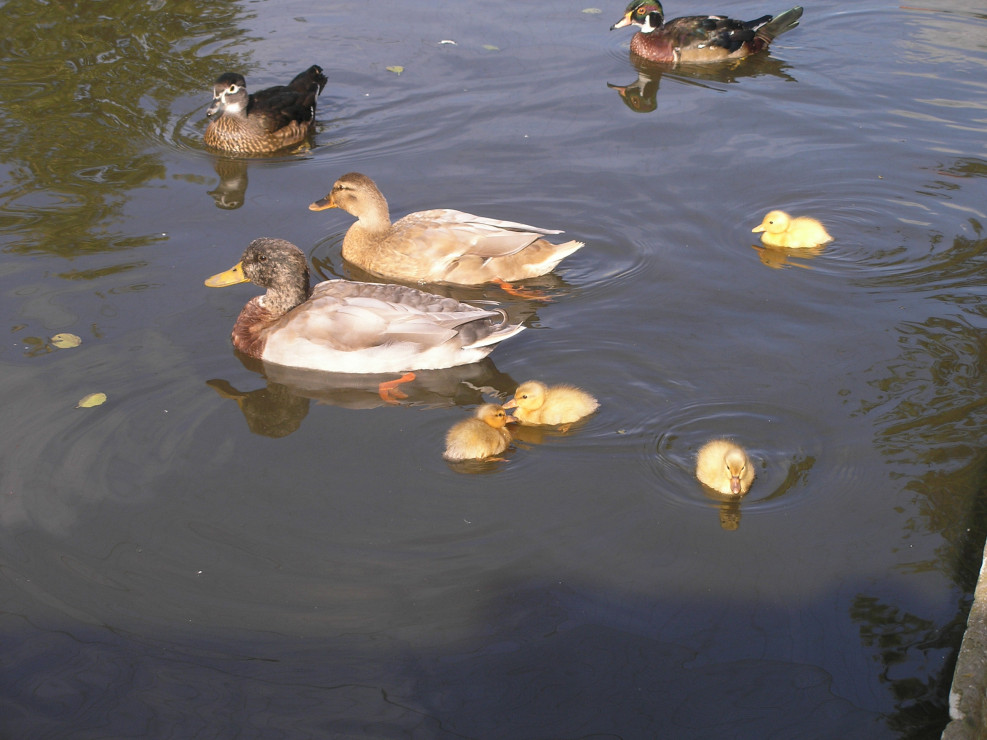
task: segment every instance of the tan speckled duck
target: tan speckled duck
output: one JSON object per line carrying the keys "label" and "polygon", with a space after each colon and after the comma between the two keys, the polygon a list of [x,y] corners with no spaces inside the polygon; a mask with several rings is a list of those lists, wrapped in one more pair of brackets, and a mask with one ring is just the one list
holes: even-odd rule
{"label": "tan speckled duck", "polygon": [[210,120],[203,139],[208,146],[228,152],[252,154],[267,153],[298,144],[305,140],[314,128],[316,101],[328,80],[318,65],[313,66],[299,74],[286,86],[277,86],[265,89],[253,94],[248,94],[243,76],[237,73],[225,73],[217,79],[213,87],[213,102],[206,113]]}
{"label": "tan speckled duck", "polygon": [[706,63],[745,57],[766,49],[775,37],[797,26],[803,11],[802,7],[795,7],[776,16],[766,15],[751,21],[741,21],[718,15],[685,16],[665,21],[662,5],[658,0],[634,0],[626,7],[624,17],[612,26],[611,30],[632,25],[640,27],[640,31],[632,37],[630,49],[633,54],[647,60],[666,63]]}
{"label": "tan speckled duck", "polygon": [[755,477],[754,467],[743,448],[729,440],[717,439],[705,444],[697,453],[696,476],[701,483],[722,494],[731,495],[742,495],[747,493]]}
{"label": "tan speckled duck", "polygon": [[232,329],[233,346],[246,355],[279,365],[343,373],[388,373],[408,370],[445,368],[475,362],[488,355],[498,343],[523,330],[524,326],[509,323],[503,310],[487,310],[405,286],[331,280],[309,287],[309,273],[304,254],[294,245],[282,239],[262,238],[252,241],[236,266],[205,281],[207,286],[220,287],[249,281],[268,289],[265,295],[254,297],[243,308]]}
{"label": "tan speckled duck", "polygon": [[761,224],[752,229],[752,233],[762,233],[761,238],[762,243],[768,246],[788,248],[813,248],[832,241],[831,237],[821,222],[813,218],[807,217],[790,217],[785,211],[775,210],[766,214]]}
{"label": "tan speckled duck", "polygon": [[446,440],[445,459],[452,461],[470,460],[488,458],[503,452],[508,448],[511,442],[511,434],[506,428],[508,417],[503,407],[496,404],[484,404],[477,408],[474,416],[456,423],[447,433]]}
{"label": "tan speckled duck", "polygon": [[560,425],[572,423],[594,412],[599,406],[598,400],[588,393],[574,386],[568,385],[547,386],[539,381],[530,380],[518,386],[512,399],[505,404],[506,409],[516,408],[513,417],[524,424],[541,425]]}
{"label": "tan speckled duck", "polygon": [[563,259],[583,246],[578,240],[554,245],[541,237],[562,232],[487,218],[449,209],[436,209],[412,213],[391,224],[387,202],[372,179],[360,173],[348,173],[339,178],[325,197],[311,204],[309,208],[315,211],[339,207],[359,219],[347,230],[342,247],[342,257],[363,270],[382,276],[409,281],[442,282],[470,285],[492,282],[520,280],[548,273]]}

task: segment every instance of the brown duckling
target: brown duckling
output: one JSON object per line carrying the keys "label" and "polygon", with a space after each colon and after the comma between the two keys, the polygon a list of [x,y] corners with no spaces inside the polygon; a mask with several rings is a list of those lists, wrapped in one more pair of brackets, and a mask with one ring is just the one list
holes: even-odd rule
{"label": "brown duckling", "polygon": [[541,237],[562,232],[478,216],[451,209],[436,209],[411,213],[392,224],[387,202],[372,179],[360,173],[348,173],[339,178],[327,195],[309,206],[313,211],[339,207],[359,219],[347,230],[342,246],[342,257],[363,270],[382,276],[409,281],[442,282],[471,285],[493,282],[521,280],[549,273],[562,259],[584,246],[583,242],[571,241],[554,245]]}
{"label": "brown duckling", "polygon": [[218,78],[213,87],[213,102],[206,113],[211,120],[203,137],[208,146],[228,152],[254,154],[271,152],[301,143],[314,129],[316,101],[328,80],[318,65],[313,66],[299,74],[286,86],[277,86],[265,89],[253,94],[248,94],[243,76],[237,73],[225,73]]}
{"label": "brown duckling", "polygon": [[254,297],[244,306],[232,330],[233,345],[245,355],[280,365],[341,373],[387,373],[418,369],[438,369],[476,362],[488,355],[499,342],[523,330],[523,325],[508,323],[504,310],[484,309],[405,286],[331,280],[309,287],[309,273],[304,254],[294,245],[282,239],[262,238],[251,241],[238,265],[205,281],[207,286],[220,287],[249,281],[267,289],[266,295]]}
{"label": "brown duckling", "polygon": [[788,248],[813,248],[829,242],[833,239],[826,230],[822,223],[812,217],[790,217],[786,212],[779,210],[774,210],[766,214],[760,225],[752,229],[752,233],[762,233],[761,239],[762,243],[768,246]]}
{"label": "brown duckling", "polygon": [[573,423],[594,412],[599,406],[599,402],[590,394],[574,386],[568,385],[547,386],[539,381],[531,380],[521,384],[516,390],[513,398],[503,406],[509,409],[516,408],[513,418],[525,424],[540,425],[560,425]]}
{"label": "brown duckling", "polygon": [[795,7],[776,16],[766,15],[751,21],[741,21],[717,15],[685,16],[666,21],[660,0],[633,0],[626,8],[624,17],[612,26],[611,30],[632,25],[639,26],[641,30],[632,37],[630,49],[633,54],[650,61],[666,63],[706,63],[739,58],[757,53],[767,48],[772,40],[781,34],[796,27],[803,12],[802,7]]}
{"label": "brown duckling", "polygon": [[458,422],[447,431],[444,458],[451,461],[457,461],[488,458],[503,452],[508,448],[511,442],[511,434],[506,428],[508,417],[503,406],[495,404],[485,404],[478,407],[473,417]]}
{"label": "brown duckling", "polygon": [[729,440],[717,439],[705,444],[697,453],[696,476],[700,482],[721,494],[734,495],[742,495],[747,493],[755,477],[754,467],[743,448]]}

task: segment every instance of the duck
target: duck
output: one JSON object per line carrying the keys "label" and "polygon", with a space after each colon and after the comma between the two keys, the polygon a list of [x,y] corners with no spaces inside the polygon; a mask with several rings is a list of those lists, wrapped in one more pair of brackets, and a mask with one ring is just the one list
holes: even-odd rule
{"label": "duck", "polygon": [[314,129],[316,101],[328,81],[321,67],[313,65],[292,79],[288,85],[270,87],[253,94],[248,94],[244,78],[240,73],[228,72],[218,77],[213,86],[213,101],[207,111],[210,121],[204,135],[206,145],[226,152],[254,154],[268,153],[302,143]]}
{"label": "duck", "polygon": [[813,248],[829,242],[833,239],[826,230],[822,223],[812,217],[790,217],[786,212],[779,210],[773,210],[766,214],[760,225],[752,229],[752,233],[762,233],[761,239],[762,243],[768,246],[791,248]]}
{"label": "duck", "polygon": [[478,406],[473,417],[458,422],[447,431],[444,459],[451,461],[473,460],[488,458],[503,452],[511,445],[511,435],[506,426],[510,420],[503,406],[497,404],[489,403]]}
{"label": "duck", "polygon": [[755,54],[767,48],[773,39],[783,33],[796,27],[804,9],[797,6],[776,16],[766,15],[751,21],[741,21],[718,15],[688,16],[665,21],[663,8],[659,0],[634,0],[626,7],[624,17],[612,26],[611,30],[632,25],[639,26],[641,30],[632,37],[630,48],[632,54],[649,61],[665,63],[707,63],[740,58]]}
{"label": "duck", "polygon": [[513,222],[497,220],[450,209],[436,209],[410,213],[392,224],[386,199],[372,179],[361,173],[351,172],[339,177],[326,196],[309,205],[311,211],[339,208],[358,218],[345,233],[342,248],[342,257],[363,270],[383,277],[402,280],[477,285],[491,282],[502,283],[544,275],[554,269],[560,261],[585,245],[581,242],[573,241],[557,244],[544,240],[543,236],[562,232]]}
{"label": "duck", "polygon": [[502,341],[519,333],[525,326],[509,322],[505,310],[480,308],[402,285],[330,280],[309,287],[309,271],[304,254],[297,246],[283,239],[265,237],[252,240],[235,267],[206,279],[205,285],[216,288],[250,281],[266,290],[266,294],[252,298],[242,309],[232,329],[232,345],[244,355],[278,365],[331,372],[364,374],[445,368],[472,363],[484,358]]}
{"label": "duck", "polygon": [[699,481],[718,493],[737,496],[747,494],[755,477],[754,466],[743,448],[734,442],[723,439],[714,439],[703,445],[697,454],[696,476]]}
{"label": "duck", "polygon": [[514,418],[524,424],[558,426],[575,422],[594,412],[599,406],[598,400],[590,394],[575,386],[563,384],[550,386],[536,380],[530,380],[518,385],[513,398],[503,405],[508,409],[515,409]]}

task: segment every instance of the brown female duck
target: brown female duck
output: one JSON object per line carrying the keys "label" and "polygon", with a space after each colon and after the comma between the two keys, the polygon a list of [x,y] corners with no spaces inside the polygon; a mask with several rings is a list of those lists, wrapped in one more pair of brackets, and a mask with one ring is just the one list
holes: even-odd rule
{"label": "brown female duck", "polygon": [[359,219],[347,230],[342,246],[342,257],[363,270],[382,276],[409,281],[443,282],[471,285],[493,282],[520,280],[549,273],[562,259],[584,246],[582,242],[570,241],[560,244],[551,243],[540,237],[562,232],[478,216],[451,209],[436,209],[411,213],[392,224],[387,202],[374,182],[365,175],[353,172],[340,177],[327,195],[309,206],[313,211],[339,207]]}
{"label": "brown female duck", "polygon": [[328,81],[319,65],[313,65],[293,79],[287,86],[277,86],[265,89],[253,94],[248,94],[243,76],[236,73],[225,73],[218,78],[213,87],[213,102],[206,113],[211,120],[203,137],[208,146],[229,152],[254,154],[271,152],[300,143],[313,131],[317,98]]}
{"label": "brown female duck", "polygon": [[624,17],[612,26],[611,30],[631,25],[639,26],[641,30],[632,37],[630,49],[632,53],[649,61],[679,63],[705,63],[744,57],[765,50],[775,37],[797,26],[803,11],[802,7],[795,7],[777,16],[766,15],[751,21],[741,21],[718,15],[688,16],[665,21],[663,9],[659,0],[633,0],[626,8]]}
{"label": "brown female duck", "polygon": [[309,273],[304,254],[294,245],[282,239],[262,238],[251,241],[238,265],[205,281],[207,286],[220,287],[249,281],[267,289],[266,295],[254,297],[243,308],[233,327],[233,346],[246,355],[279,365],[343,373],[386,373],[418,369],[437,369],[472,363],[488,355],[499,342],[523,330],[523,325],[507,323],[505,312],[498,309],[487,310],[405,286],[331,280],[309,287]]}

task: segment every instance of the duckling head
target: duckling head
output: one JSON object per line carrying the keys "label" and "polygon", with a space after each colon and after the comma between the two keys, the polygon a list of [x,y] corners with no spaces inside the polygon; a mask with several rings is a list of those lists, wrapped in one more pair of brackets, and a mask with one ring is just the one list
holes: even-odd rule
{"label": "duckling head", "polygon": [[749,462],[744,452],[738,449],[732,449],[725,455],[724,460],[728,476],[729,476],[731,493],[737,495],[745,492],[742,489],[742,478]]}
{"label": "duckling head", "polygon": [[773,210],[765,215],[760,225],[752,229],[752,233],[769,232],[767,233],[778,234],[783,233],[788,230],[790,222],[790,218],[788,214],[780,210]]}
{"label": "duckling head", "polygon": [[508,423],[508,416],[504,407],[497,404],[490,403],[479,406],[475,413],[476,417],[491,427],[498,429],[504,429]]}
{"label": "duckling head", "polygon": [[508,409],[518,407],[528,410],[533,410],[539,408],[544,404],[547,392],[547,388],[542,382],[532,380],[525,382],[518,386],[513,397],[504,407]]}

